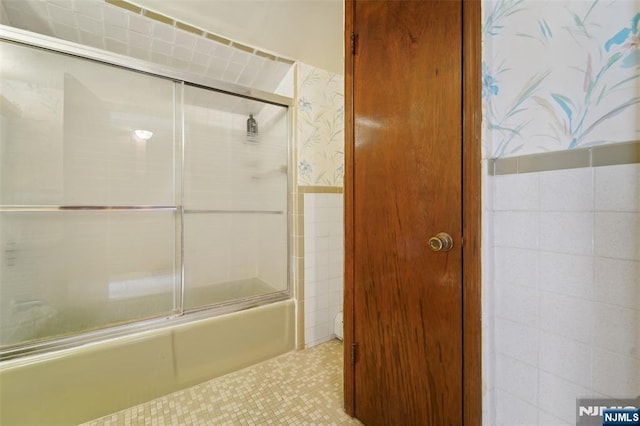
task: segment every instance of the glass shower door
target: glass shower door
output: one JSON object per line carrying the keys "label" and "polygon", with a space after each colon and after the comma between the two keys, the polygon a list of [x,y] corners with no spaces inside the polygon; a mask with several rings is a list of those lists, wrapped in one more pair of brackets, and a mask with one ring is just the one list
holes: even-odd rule
{"label": "glass shower door", "polygon": [[184,300],[184,310],[190,310],[263,296],[288,290],[288,251],[287,246],[288,224],[287,204],[288,186],[288,111],[286,107],[269,104],[187,85],[184,89]]}
{"label": "glass shower door", "polygon": [[179,236],[175,231],[179,222],[176,194],[179,172],[176,138],[175,99],[176,84],[172,81],[91,61],[3,41],[0,47],[0,225],[0,344],[2,348],[65,336],[153,317],[164,316],[179,311],[180,265]]}

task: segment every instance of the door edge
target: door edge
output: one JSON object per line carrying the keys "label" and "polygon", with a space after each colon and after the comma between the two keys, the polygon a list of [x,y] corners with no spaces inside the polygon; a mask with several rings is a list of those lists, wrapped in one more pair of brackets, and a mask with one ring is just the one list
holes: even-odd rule
{"label": "door edge", "polygon": [[482,346],[481,302],[482,264],[481,249],[482,221],[482,152],[481,127],[482,115],[481,92],[481,68],[482,56],[481,33],[481,0],[463,0],[462,71],[463,78],[462,121],[462,147],[463,157],[462,161],[463,185],[462,191],[463,259],[462,319],[463,323],[463,425],[468,426],[479,426],[482,422]]}
{"label": "door edge", "polygon": [[344,407],[347,414],[353,417],[355,416],[355,375],[351,352],[354,341],[354,215],[354,163],[353,86],[353,66],[354,56],[351,44],[355,50],[355,39],[352,39],[352,35],[355,31],[355,0],[345,0],[344,8],[345,20],[344,42],[345,64],[344,94],[345,104],[344,131],[345,139],[344,162],[344,227],[345,237],[344,241],[345,255],[343,315],[343,339],[344,361],[343,373]]}

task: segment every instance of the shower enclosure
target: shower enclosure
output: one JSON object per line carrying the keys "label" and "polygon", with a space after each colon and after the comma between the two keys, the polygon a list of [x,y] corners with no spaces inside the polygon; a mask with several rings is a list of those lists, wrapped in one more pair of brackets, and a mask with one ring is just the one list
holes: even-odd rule
{"label": "shower enclosure", "polygon": [[[289,99],[216,82],[194,81],[174,71],[66,43],[4,35],[0,48],[0,251],[0,350],[5,360],[23,354],[158,326],[168,321],[238,310],[289,298],[288,210],[290,145]],[[247,119],[254,119],[258,131],[247,132]]]}

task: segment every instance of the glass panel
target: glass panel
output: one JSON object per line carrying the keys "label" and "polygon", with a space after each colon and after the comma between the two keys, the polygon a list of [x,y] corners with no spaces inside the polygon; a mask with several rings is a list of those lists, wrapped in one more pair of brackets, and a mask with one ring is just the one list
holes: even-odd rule
{"label": "glass panel", "polygon": [[[0,68],[0,203],[8,205],[174,205],[174,82],[90,61],[23,46],[3,42],[0,46],[1,63]],[[148,134],[136,135],[136,129],[153,132],[147,140]]]}
{"label": "glass panel", "polygon": [[[287,195],[288,133],[286,108],[193,87],[185,86],[184,100],[185,126],[184,252],[185,272],[185,310],[284,290],[288,289],[287,272]],[[248,122],[251,114],[255,122]]]}
{"label": "glass panel", "polygon": [[176,211],[78,211],[2,213],[0,217],[0,247],[3,257],[0,272],[0,342],[2,346],[61,336],[173,312],[174,288],[179,282],[176,265],[176,246],[174,226]]}
{"label": "glass panel", "polygon": [[[176,139],[174,82],[112,66],[25,46],[2,42],[0,48],[0,253],[0,345],[5,346],[47,339],[175,312],[180,302],[180,252],[179,219],[175,210],[179,171]],[[168,206],[174,210],[108,210],[56,211],[57,206],[77,207],[150,206]]]}

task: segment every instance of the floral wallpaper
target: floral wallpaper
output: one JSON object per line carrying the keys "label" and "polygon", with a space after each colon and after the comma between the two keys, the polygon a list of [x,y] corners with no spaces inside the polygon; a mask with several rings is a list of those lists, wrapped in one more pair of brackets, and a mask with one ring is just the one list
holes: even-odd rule
{"label": "floral wallpaper", "polygon": [[640,135],[640,51],[639,40],[640,2],[636,0],[589,0],[581,1],[498,0],[483,2],[483,114],[487,157],[501,157],[571,149],[603,144],[637,140]]}
{"label": "floral wallpaper", "polygon": [[343,187],[344,163],[344,76],[332,73],[298,62],[297,95],[297,129],[298,151],[298,185],[325,186]]}

